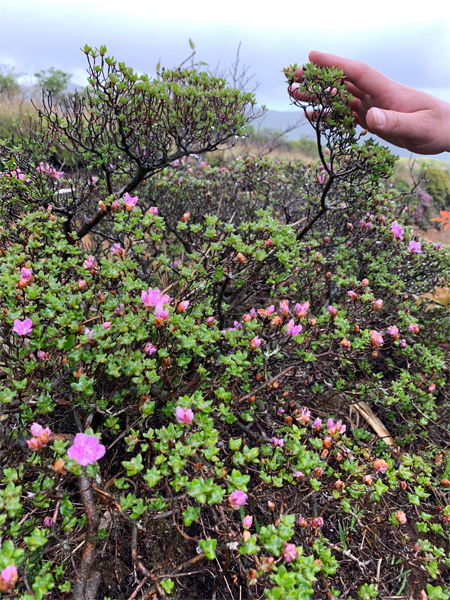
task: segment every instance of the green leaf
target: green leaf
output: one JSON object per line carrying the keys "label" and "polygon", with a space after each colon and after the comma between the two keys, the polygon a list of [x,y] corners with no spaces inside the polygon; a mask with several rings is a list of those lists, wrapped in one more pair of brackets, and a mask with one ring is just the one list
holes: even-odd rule
{"label": "green leaf", "polygon": [[182,513],[185,525],[187,526],[191,525],[194,521],[198,519],[200,513],[200,509],[199,507],[195,508],[190,506]]}
{"label": "green leaf", "polygon": [[208,539],[199,541],[199,544],[201,548],[207,557],[208,559],[212,560],[214,559],[216,555],[215,553],[215,549],[217,545],[217,539],[213,539],[209,538]]}

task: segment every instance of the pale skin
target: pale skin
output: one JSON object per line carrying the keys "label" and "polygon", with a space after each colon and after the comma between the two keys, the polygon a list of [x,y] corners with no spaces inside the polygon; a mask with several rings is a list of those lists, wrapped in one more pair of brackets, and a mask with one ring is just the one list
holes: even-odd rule
{"label": "pale skin", "polygon": [[[309,54],[309,61],[321,67],[337,67],[342,69],[345,75],[348,89],[355,99],[351,104],[356,123],[370,132],[397,146],[418,154],[429,155],[450,152],[450,104],[429,94],[414,89],[394,81],[368,65],[362,62],[312,50]],[[297,89],[297,84],[292,84],[290,92],[296,100],[305,100]],[[303,70],[300,66],[295,72],[296,82],[302,82]]]}

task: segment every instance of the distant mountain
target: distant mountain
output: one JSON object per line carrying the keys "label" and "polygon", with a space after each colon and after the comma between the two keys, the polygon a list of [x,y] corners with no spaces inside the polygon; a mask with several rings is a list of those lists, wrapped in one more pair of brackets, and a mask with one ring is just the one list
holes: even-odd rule
{"label": "distant mountain", "polygon": [[[296,140],[305,135],[313,139],[311,127],[308,124],[302,117],[302,111],[281,111],[269,110],[264,117],[252,123],[255,129],[262,129],[267,128],[279,131],[284,130],[290,126],[293,126],[296,122],[300,122],[300,126],[286,134],[286,139],[291,140]],[[409,158],[411,156],[418,159],[422,158],[421,156],[410,152],[404,149],[400,148],[388,143],[374,135],[369,135],[381,144],[389,148],[393,154],[403,157]],[[434,158],[450,162],[450,153],[443,153],[427,158]]]}

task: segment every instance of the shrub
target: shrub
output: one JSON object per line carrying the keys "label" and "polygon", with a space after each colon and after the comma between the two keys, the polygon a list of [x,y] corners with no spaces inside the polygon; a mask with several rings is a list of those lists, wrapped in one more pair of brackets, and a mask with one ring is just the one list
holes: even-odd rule
{"label": "shrub", "polygon": [[[73,592],[74,599],[85,599],[88,579],[95,573],[103,595],[132,594],[138,584],[112,583],[109,574],[120,542],[123,570],[135,568],[146,594],[172,594],[178,598],[215,596],[231,571],[248,597],[286,598],[375,597],[381,584],[390,596],[430,579],[428,594],[446,594],[449,506],[444,506],[450,471],[442,446],[448,443],[447,350],[448,327],[434,310],[426,312],[415,298],[435,287],[448,270],[449,252],[417,240],[395,213],[395,193],[385,186],[395,158],[371,140],[359,145],[341,71],[306,67],[304,89],[317,113],[313,121],[321,161],[305,166],[250,157],[220,168],[189,166],[188,156],[211,150],[241,134],[254,98],[227,87],[224,81],[196,71],[165,71],[154,81],[87,47],[91,90],[55,109],[49,95],[41,113],[42,125],[16,148],[1,144],[0,333],[2,340],[1,437],[4,473],[0,499],[3,539],[0,560],[5,592],[15,587],[23,599]],[[63,175],[51,164],[52,142],[61,143],[74,157],[71,170]],[[178,578],[204,567],[187,592]],[[106,570],[96,559],[102,539],[108,551]],[[373,583],[379,558],[385,558],[386,577]],[[79,541],[84,541],[83,554],[68,562]],[[215,570],[221,564],[213,584],[205,570]]]}

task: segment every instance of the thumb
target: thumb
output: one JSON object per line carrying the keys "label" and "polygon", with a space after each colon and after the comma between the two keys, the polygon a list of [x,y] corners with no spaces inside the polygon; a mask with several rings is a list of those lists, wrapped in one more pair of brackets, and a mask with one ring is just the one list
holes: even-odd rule
{"label": "thumb", "polygon": [[414,116],[407,113],[398,112],[389,110],[383,110],[379,108],[371,108],[366,115],[366,122],[370,131],[377,134],[382,138],[389,137],[394,137],[398,138],[409,137],[411,130],[411,123],[409,117]]}

